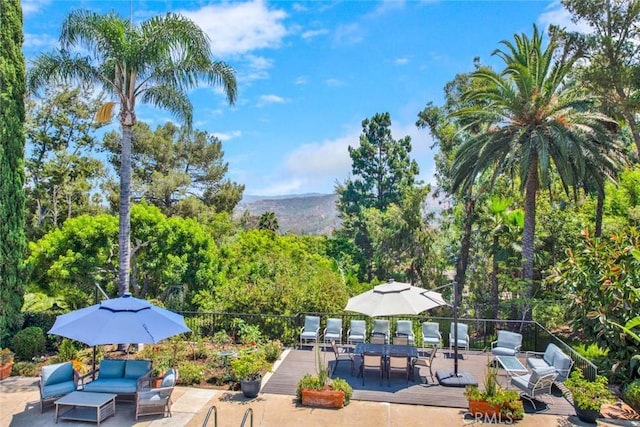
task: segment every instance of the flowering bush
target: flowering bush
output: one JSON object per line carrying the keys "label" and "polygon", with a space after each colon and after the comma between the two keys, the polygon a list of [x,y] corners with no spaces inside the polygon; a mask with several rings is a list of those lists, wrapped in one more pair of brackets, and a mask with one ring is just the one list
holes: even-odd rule
{"label": "flowering bush", "polygon": [[14,360],[14,353],[9,350],[8,348],[3,348],[5,349],[0,350],[0,365],[3,365],[8,363],[12,363]]}

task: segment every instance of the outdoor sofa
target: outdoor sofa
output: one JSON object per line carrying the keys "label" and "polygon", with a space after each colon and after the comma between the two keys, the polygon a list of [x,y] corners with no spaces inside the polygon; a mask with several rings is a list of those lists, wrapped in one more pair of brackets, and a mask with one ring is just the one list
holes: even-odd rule
{"label": "outdoor sofa", "polygon": [[[103,393],[114,393],[120,396],[125,395],[135,396],[138,389],[138,382],[143,381],[150,376],[152,369],[152,362],[149,360],[131,360],[103,359],[98,368],[94,371],[99,375],[96,379],[84,384],[84,391]],[[93,371],[83,376],[83,378],[93,378]]]}
{"label": "outdoor sofa", "polygon": [[527,352],[527,363],[530,368],[534,369],[538,368],[553,367],[557,374],[556,381],[562,382],[568,377],[574,361],[557,346],[553,343],[549,343],[544,353],[532,352]]}

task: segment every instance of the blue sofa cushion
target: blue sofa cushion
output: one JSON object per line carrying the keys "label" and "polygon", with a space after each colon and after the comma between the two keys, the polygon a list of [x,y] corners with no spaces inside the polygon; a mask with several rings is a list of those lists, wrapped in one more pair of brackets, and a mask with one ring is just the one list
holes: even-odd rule
{"label": "blue sofa cushion", "polygon": [[124,374],[125,366],[125,360],[104,359],[100,362],[99,371],[99,379],[119,378],[123,378]]}
{"label": "blue sofa cushion", "polygon": [[52,385],[69,381],[73,381],[73,368],[71,362],[66,362],[44,366],[42,369],[42,381],[44,386]]}
{"label": "blue sofa cushion", "polygon": [[89,383],[84,386],[84,391],[97,392],[120,394],[118,393],[135,393],[137,388],[137,379],[111,378],[104,379],[100,378]]}
{"label": "blue sofa cushion", "polygon": [[42,398],[48,398],[65,395],[72,392],[76,390],[76,383],[72,380],[70,381],[62,382],[45,386],[43,387],[42,392]]}
{"label": "blue sofa cushion", "polygon": [[125,365],[124,378],[129,379],[137,379],[141,377],[147,373],[151,370],[151,362],[147,360],[127,360]]}

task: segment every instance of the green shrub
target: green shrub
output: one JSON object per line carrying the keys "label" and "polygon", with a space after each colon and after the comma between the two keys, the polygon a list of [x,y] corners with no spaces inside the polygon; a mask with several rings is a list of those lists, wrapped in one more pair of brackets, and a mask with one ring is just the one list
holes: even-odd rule
{"label": "green shrub", "polygon": [[594,343],[587,346],[583,342],[573,347],[579,354],[587,359],[593,363],[597,366],[599,371],[607,372],[611,365],[608,360],[608,356],[609,350],[601,347]]}
{"label": "green shrub", "polygon": [[204,366],[203,364],[187,361],[179,364],[178,370],[178,384],[183,385],[198,385],[203,381],[205,376]]}
{"label": "green shrub", "polygon": [[56,363],[64,362],[73,360],[78,358],[78,354],[79,352],[72,340],[64,338],[58,348],[58,353],[54,359]]}
{"label": "green shrub", "polygon": [[626,403],[627,403],[638,412],[640,409],[640,380],[635,380],[626,387],[623,397]]}
{"label": "green shrub", "polygon": [[341,378],[334,378],[331,383],[331,389],[338,391],[342,390],[345,394],[344,401],[345,406],[349,404],[353,392],[352,388],[346,380]]}
{"label": "green shrub", "polygon": [[302,389],[322,390],[325,384],[318,376],[307,373],[301,380],[297,383],[296,394],[298,401],[301,401],[302,397]]}
{"label": "green shrub", "polygon": [[35,377],[39,376],[40,369],[37,363],[24,361],[22,361],[14,364],[12,368],[12,373],[13,375],[29,377]]}
{"label": "green shrub", "polygon": [[256,344],[261,342],[262,337],[260,328],[258,326],[249,324],[245,321],[236,317],[233,321],[235,327],[237,328],[239,341],[244,344]]}
{"label": "green shrub", "polygon": [[251,351],[243,353],[238,357],[230,361],[234,376],[239,380],[243,380],[248,381],[260,378],[265,371],[269,368],[269,364],[265,358],[265,354],[264,351]]}
{"label": "green shrub", "polygon": [[33,327],[28,327],[18,332],[14,337],[11,344],[11,348],[19,360],[28,361],[32,360],[35,357],[43,354],[46,348],[46,340],[43,331],[40,327],[32,326]]}
{"label": "green shrub", "polygon": [[265,344],[263,348],[265,355],[266,360],[270,363],[275,362],[279,357],[282,351],[282,345],[279,341],[275,340],[269,342]]}
{"label": "green shrub", "polygon": [[232,343],[232,339],[227,333],[225,330],[220,330],[215,333],[212,338],[212,342],[217,345],[222,346],[228,345]]}
{"label": "green shrub", "polygon": [[566,307],[560,304],[552,302],[543,301],[535,306],[532,313],[533,319],[545,327],[550,330],[554,330],[566,325],[565,315]]}
{"label": "green shrub", "polygon": [[593,382],[585,379],[581,369],[575,369],[567,380],[565,380],[565,385],[572,395],[574,403],[579,409],[591,409],[599,412],[602,405],[608,403],[615,403],[615,396],[607,387],[608,381],[606,377],[599,374]]}

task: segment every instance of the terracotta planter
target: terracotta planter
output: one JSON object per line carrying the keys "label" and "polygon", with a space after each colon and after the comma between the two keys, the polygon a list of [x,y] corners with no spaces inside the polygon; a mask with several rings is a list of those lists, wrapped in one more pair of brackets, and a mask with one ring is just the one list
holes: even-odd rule
{"label": "terracotta planter", "polygon": [[491,405],[485,401],[469,400],[469,410],[475,417],[480,413],[483,417],[485,416],[489,418],[494,417],[500,417],[500,407]]}
{"label": "terracotta planter", "polygon": [[7,363],[5,364],[0,366],[0,380],[2,380],[10,376],[11,375],[12,367],[13,363]]}
{"label": "terracotta planter", "polygon": [[301,389],[302,399],[302,405],[308,406],[330,408],[343,408],[345,395],[342,390],[337,390],[325,389],[323,390]]}
{"label": "terracotta planter", "polygon": [[163,378],[156,378],[158,379],[153,379],[151,382],[151,387],[154,388],[158,388],[162,386],[162,384]]}

